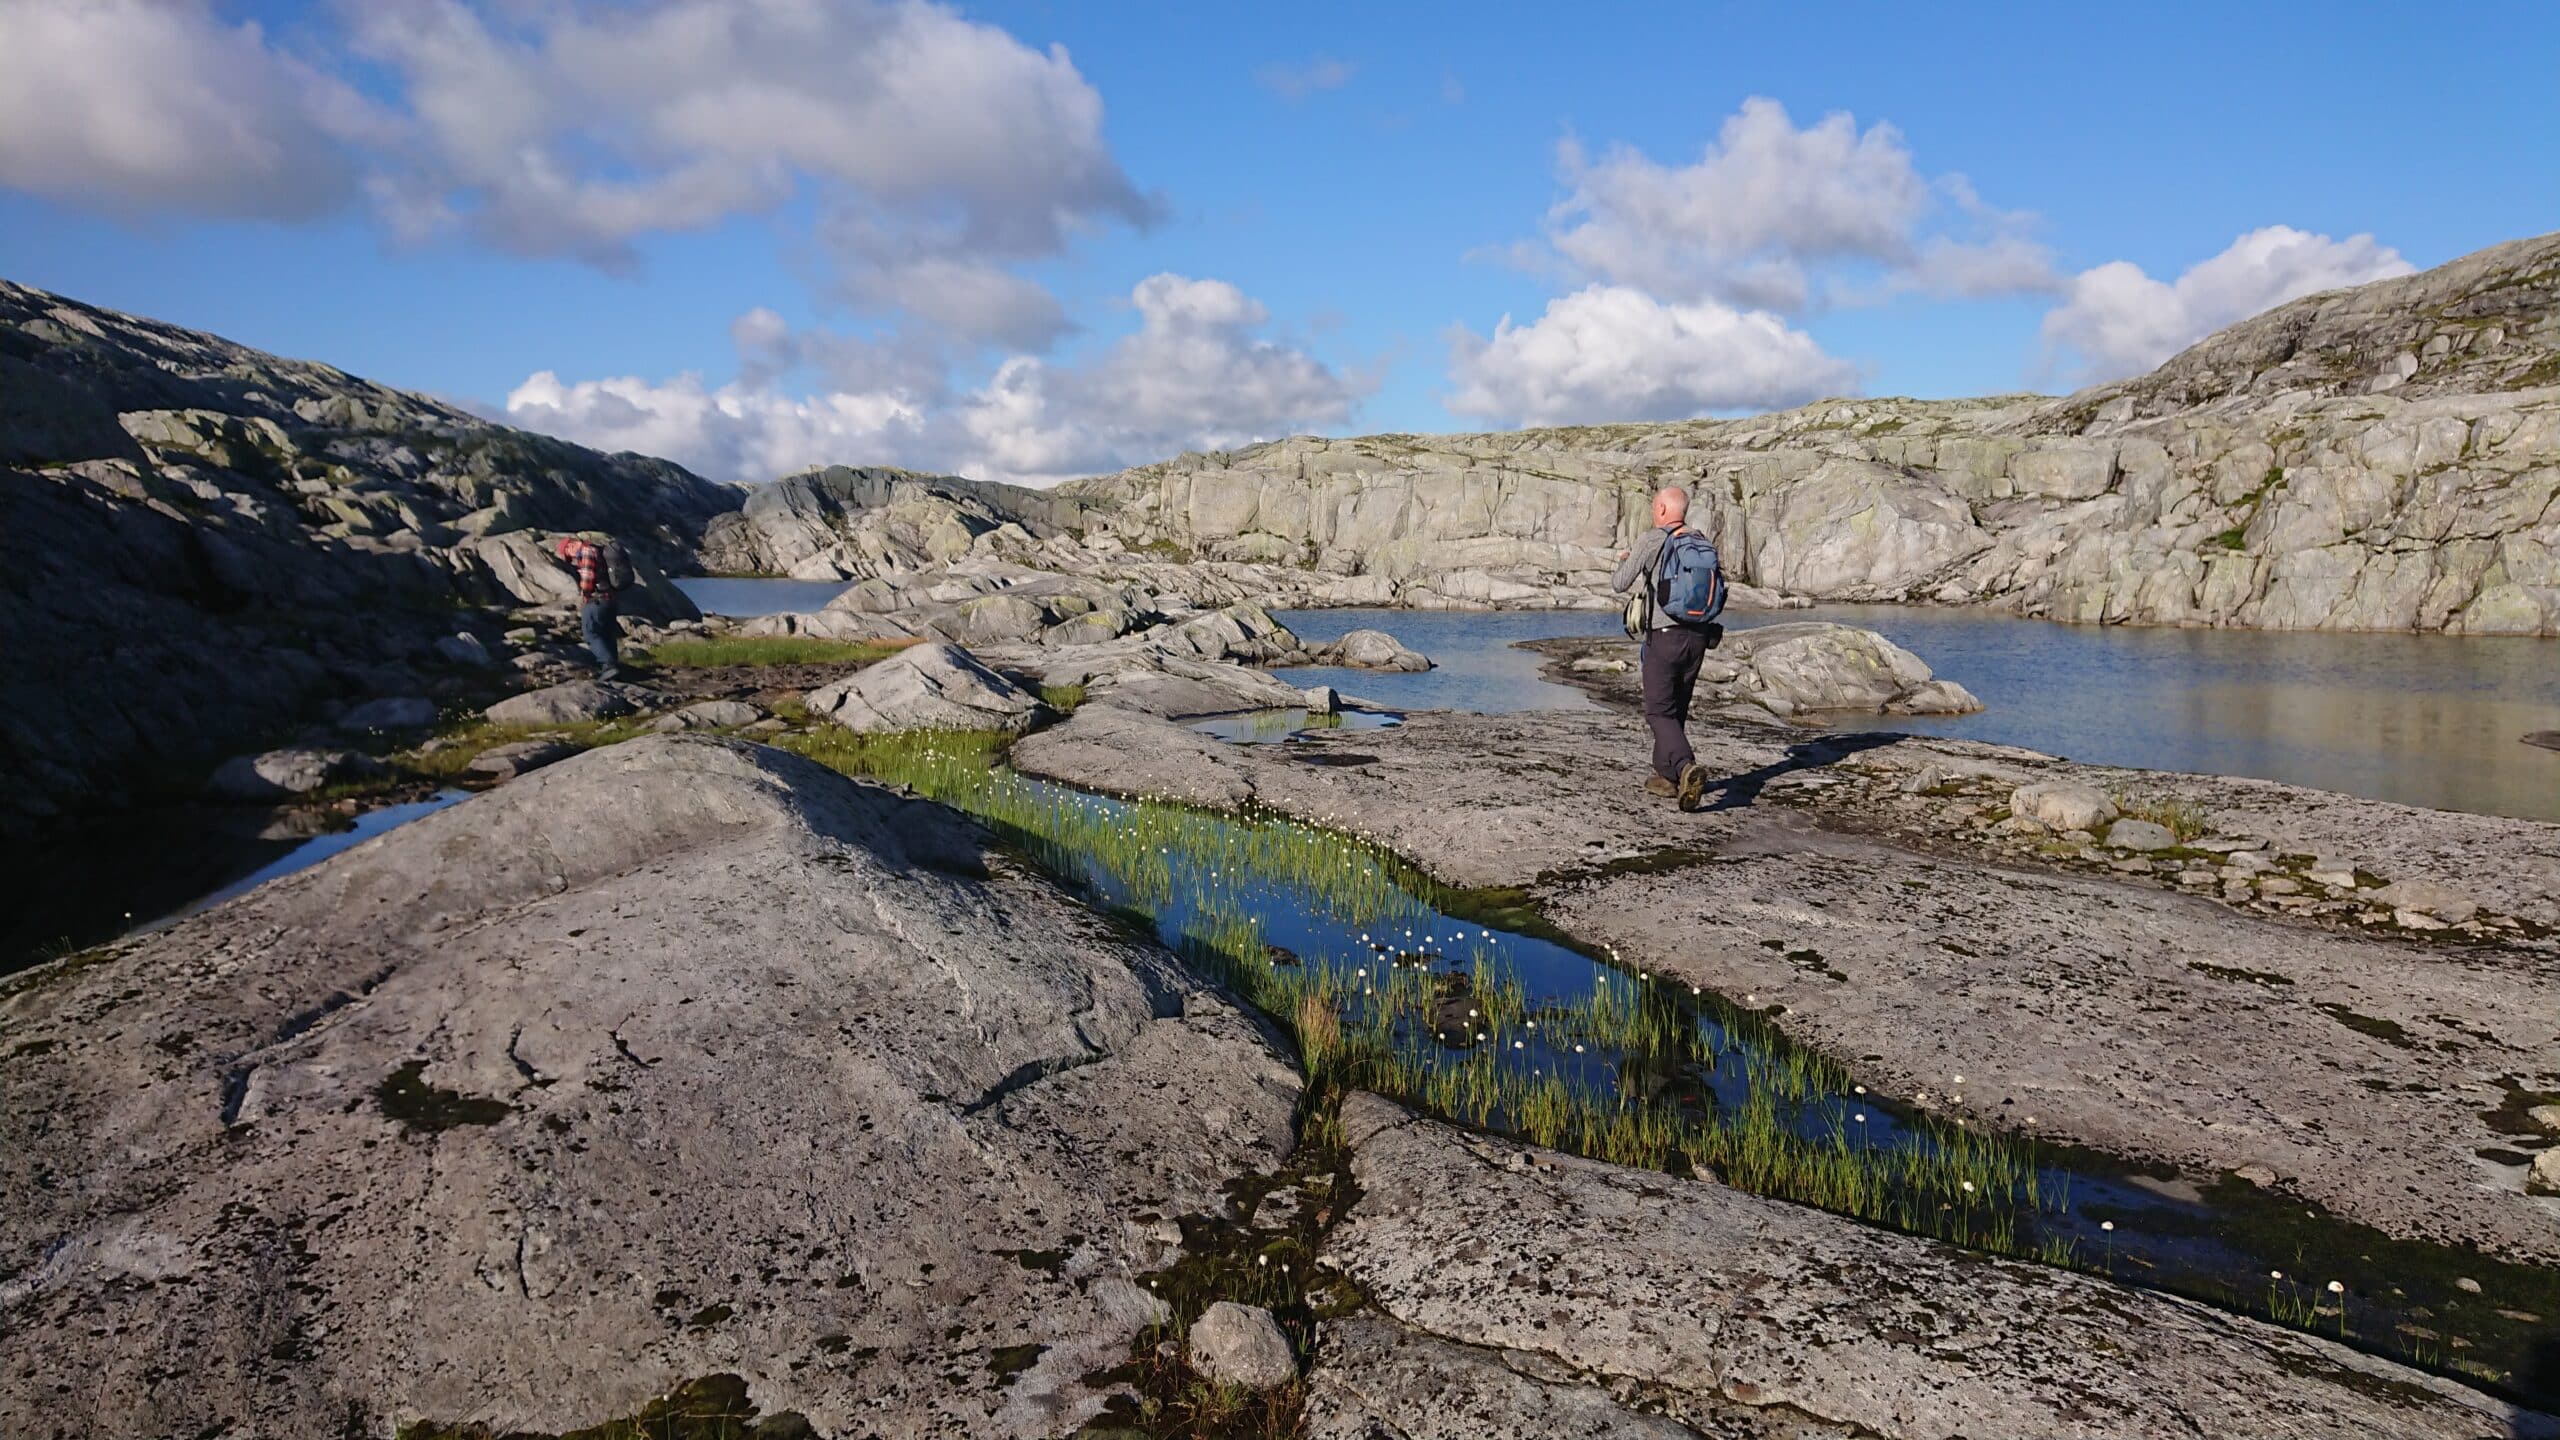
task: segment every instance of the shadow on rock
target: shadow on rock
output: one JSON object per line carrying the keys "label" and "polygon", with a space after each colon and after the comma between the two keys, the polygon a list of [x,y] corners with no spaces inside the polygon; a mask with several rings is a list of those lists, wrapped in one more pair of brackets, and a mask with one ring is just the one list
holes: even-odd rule
{"label": "shadow on rock", "polygon": [[1900,742],[1907,736],[1890,732],[1861,732],[1848,734],[1828,735],[1789,746],[1782,760],[1709,783],[1708,792],[1717,798],[1702,809],[1706,814],[1748,808],[1754,805],[1767,785],[1784,775],[1826,767],[1852,755]]}

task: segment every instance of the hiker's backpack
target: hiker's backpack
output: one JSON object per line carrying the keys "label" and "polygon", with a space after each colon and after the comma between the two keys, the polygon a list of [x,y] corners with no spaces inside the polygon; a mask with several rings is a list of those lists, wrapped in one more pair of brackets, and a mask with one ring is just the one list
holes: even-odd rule
{"label": "hiker's backpack", "polygon": [[616,592],[628,590],[636,584],[636,574],[629,553],[617,539],[607,538],[601,544],[603,574],[609,587]]}
{"label": "hiker's backpack", "polygon": [[1716,546],[1702,533],[1682,526],[1667,536],[1655,573],[1654,598],[1657,612],[1686,627],[1705,628],[1717,620],[1726,604],[1727,587]]}

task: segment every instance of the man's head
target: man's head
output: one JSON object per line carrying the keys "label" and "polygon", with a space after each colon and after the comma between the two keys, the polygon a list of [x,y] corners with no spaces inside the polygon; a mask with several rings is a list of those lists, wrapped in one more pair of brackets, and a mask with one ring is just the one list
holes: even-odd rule
{"label": "man's head", "polygon": [[1689,503],[1688,491],[1678,486],[1666,486],[1656,491],[1652,499],[1652,518],[1656,527],[1677,526],[1685,521]]}

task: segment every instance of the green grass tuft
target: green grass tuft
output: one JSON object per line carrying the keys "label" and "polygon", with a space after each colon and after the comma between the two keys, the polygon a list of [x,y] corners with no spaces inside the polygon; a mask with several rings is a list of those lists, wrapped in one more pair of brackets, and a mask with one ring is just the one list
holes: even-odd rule
{"label": "green grass tuft", "polygon": [[915,641],[838,641],[806,636],[679,637],[648,649],[645,663],[668,668],[705,668],[843,663],[866,664],[875,662],[912,645]]}

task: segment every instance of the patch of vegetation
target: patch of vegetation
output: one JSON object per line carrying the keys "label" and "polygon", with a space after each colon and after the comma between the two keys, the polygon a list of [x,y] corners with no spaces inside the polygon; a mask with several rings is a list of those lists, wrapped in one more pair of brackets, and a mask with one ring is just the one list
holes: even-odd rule
{"label": "patch of vegetation", "polygon": [[723,637],[682,637],[666,641],[646,651],[645,663],[668,668],[712,668],[844,663],[870,664],[918,643],[912,639],[881,641],[837,641],[808,636],[727,636]]}
{"label": "patch of vegetation", "polygon": [[1196,557],[1193,551],[1168,537],[1159,536],[1151,539],[1133,548],[1139,553],[1175,563],[1187,564],[1193,562]]}
{"label": "patch of vegetation", "polygon": [[478,756],[500,745],[534,739],[557,740],[585,749],[600,748],[650,733],[655,716],[576,722],[555,725],[509,726],[477,719],[439,737],[432,747],[424,746],[393,755],[390,762],[401,771],[432,780],[449,781],[461,778]]}
{"label": "patch of vegetation", "polygon": [[2114,797],[2123,817],[2145,820],[2160,825],[2181,842],[2198,839],[2213,833],[2209,811],[2198,803],[2178,798],[2138,798],[2119,795]]}
{"label": "patch of vegetation", "polygon": [[1062,715],[1071,714],[1087,699],[1087,687],[1081,684],[1045,685],[1040,688],[1040,698],[1048,708]]}
{"label": "patch of vegetation", "polygon": [[803,1417],[788,1411],[760,1419],[744,1378],[730,1373],[689,1380],[661,1398],[650,1401],[637,1415],[552,1436],[510,1431],[502,1437],[483,1424],[418,1421],[398,1427],[397,1440],[814,1440],[816,1432]]}

